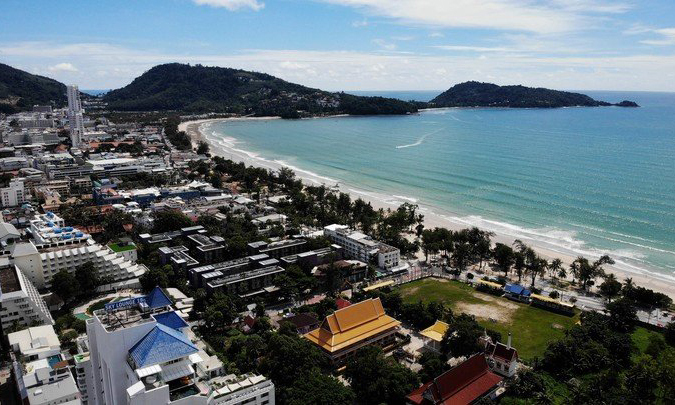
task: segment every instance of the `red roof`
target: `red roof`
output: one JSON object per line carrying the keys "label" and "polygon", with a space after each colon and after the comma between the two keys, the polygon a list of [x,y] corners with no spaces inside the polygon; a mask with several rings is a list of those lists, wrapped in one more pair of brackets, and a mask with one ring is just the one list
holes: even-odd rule
{"label": "red roof", "polygon": [[494,347],[494,349],[492,353],[493,357],[497,357],[510,362],[518,358],[517,351],[513,347],[509,348],[502,343],[498,342]]}
{"label": "red roof", "polygon": [[[407,399],[411,402],[418,405],[458,405],[469,404],[485,395],[501,382],[503,378],[490,371],[485,357],[481,354],[477,354],[431,381],[423,385],[408,395]],[[428,400],[423,396],[426,391],[433,397],[433,401]]]}
{"label": "red roof", "polygon": [[338,298],[336,301],[336,305],[338,310],[350,306],[352,303],[349,301],[342,298]]}

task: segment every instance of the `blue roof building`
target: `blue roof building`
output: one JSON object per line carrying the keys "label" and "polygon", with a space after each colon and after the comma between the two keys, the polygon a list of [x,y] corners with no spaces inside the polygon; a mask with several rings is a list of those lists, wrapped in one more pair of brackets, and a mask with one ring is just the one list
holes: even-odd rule
{"label": "blue roof building", "polygon": [[154,315],[153,316],[158,323],[178,331],[188,326],[188,323],[183,320],[175,311],[169,311],[171,312],[166,312]]}
{"label": "blue roof building", "polygon": [[531,291],[520,285],[516,284],[507,284],[504,288],[505,295],[507,298],[523,302],[527,302],[531,295]]}
{"label": "blue roof building", "polygon": [[161,324],[157,324],[154,328],[132,347],[129,351],[129,355],[137,368],[164,363],[170,361],[182,358],[198,352],[198,348],[181,332]]}
{"label": "blue roof building", "polygon": [[154,309],[168,306],[172,305],[171,299],[165,294],[161,288],[157,286],[150,293],[145,296],[145,301],[150,309]]}

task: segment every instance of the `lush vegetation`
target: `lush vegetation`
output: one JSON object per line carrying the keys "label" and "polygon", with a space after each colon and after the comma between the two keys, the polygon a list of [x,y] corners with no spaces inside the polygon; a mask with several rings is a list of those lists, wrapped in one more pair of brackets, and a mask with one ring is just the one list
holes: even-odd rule
{"label": "lush vegetation", "polygon": [[190,136],[184,131],[179,131],[178,126],[180,122],[180,118],[177,116],[171,116],[166,119],[164,127],[164,132],[166,136],[173,146],[181,150],[192,150],[192,144]]}
{"label": "lush vegetation", "polygon": [[635,313],[628,302],[620,308],[609,306],[607,315],[592,312],[582,314],[580,323],[568,330],[563,338],[549,345],[543,357],[535,363],[534,368],[520,375],[501,402],[507,404],[574,403],[594,404],[623,403],[635,404],[649,403],[666,404],[675,401],[675,348],[668,344],[662,334],[641,329],[634,330]]}
{"label": "lush vegetation", "polygon": [[23,71],[4,64],[0,63],[0,113],[11,113],[19,111],[32,109],[33,105],[53,105],[59,107],[65,104],[66,96],[66,86],[55,80]]}
{"label": "lush vegetation", "polygon": [[[499,107],[522,108],[548,108],[574,106],[607,106],[611,103],[595,100],[588,96],[583,94],[553,90],[542,88],[532,88],[519,85],[515,86],[499,86],[494,84],[471,81],[455,85],[432,100],[429,104],[440,107]],[[617,106],[637,107],[637,104],[628,101],[624,101]]]}
{"label": "lush vegetation", "polygon": [[[401,299],[404,307],[409,306],[416,309],[407,313],[403,310],[401,320],[411,319],[424,320],[424,322],[414,321],[413,325],[420,329],[428,327],[437,319],[443,319],[434,308],[441,304],[458,314],[469,306],[493,306],[499,310],[499,304],[495,303],[495,299],[503,299],[506,304],[516,309],[504,311],[510,313],[510,317],[501,319],[495,314],[493,320],[478,317],[476,321],[484,328],[492,330],[505,338],[511,331],[513,338],[514,344],[523,360],[531,360],[543,354],[548,344],[564,335],[564,331],[574,325],[578,318],[561,315],[524,304],[517,303],[476,291],[468,285],[457,281],[442,282],[434,279],[426,279],[403,285],[390,293],[381,293],[383,302],[388,310],[396,300]],[[425,311],[420,309],[420,302],[432,310]]]}
{"label": "lush vegetation", "polygon": [[111,109],[131,111],[148,111],[169,110],[191,112],[213,112],[265,116],[281,116],[287,118],[296,118],[311,115],[347,113],[356,115],[371,114],[402,114],[416,111],[417,107],[410,103],[394,99],[355,96],[342,93],[331,93],[287,82],[267,74],[234,69],[173,63],[156,66],[137,78],[129,86],[106,93],[105,98]]}

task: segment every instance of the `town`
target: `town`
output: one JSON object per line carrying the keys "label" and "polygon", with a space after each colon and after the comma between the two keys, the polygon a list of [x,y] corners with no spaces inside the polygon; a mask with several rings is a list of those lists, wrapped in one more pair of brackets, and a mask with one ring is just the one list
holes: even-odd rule
{"label": "town", "polygon": [[455,231],[442,228],[425,229],[424,216],[415,204],[406,203],[395,209],[380,209],[327,185],[305,183],[287,168],[274,171],[246,165],[212,154],[208,143],[192,139],[178,124],[219,115],[184,116],[110,111],[99,97],[83,94],[73,85],[67,87],[68,106],[36,105],[28,111],[0,115],[0,160],[2,208],[0,227],[0,317],[3,334],[2,403],[47,404],[383,404],[594,403],[598,400],[671,403],[675,398],[675,330],[672,298],[611,274],[612,257],[578,258],[570,263],[542,258],[522,240],[509,245],[493,241],[491,233],[474,228]]}

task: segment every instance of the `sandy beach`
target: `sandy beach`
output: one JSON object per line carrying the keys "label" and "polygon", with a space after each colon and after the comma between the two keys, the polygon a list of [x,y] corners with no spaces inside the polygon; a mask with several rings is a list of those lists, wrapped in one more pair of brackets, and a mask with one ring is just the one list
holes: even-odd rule
{"label": "sandy beach", "polygon": [[[398,196],[398,198],[383,198],[375,193],[340,183],[334,179],[277,161],[266,159],[253,152],[238,148],[236,139],[221,136],[216,139],[208,134],[208,124],[217,121],[267,120],[280,118],[274,117],[244,117],[236,118],[207,119],[183,122],[179,126],[179,130],[185,131],[191,136],[194,146],[200,141],[205,141],[209,143],[212,153],[234,161],[244,162],[245,164],[274,170],[278,170],[284,166],[291,168],[306,184],[324,184],[331,187],[337,185],[341,191],[350,194],[353,199],[360,198],[369,201],[374,208],[395,209],[404,202],[411,202],[420,205],[420,212],[424,214],[426,228],[443,227],[453,230],[457,230],[473,226],[464,222],[459,218],[439,214],[433,211],[434,207],[427,207],[408,197]],[[614,273],[620,281],[629,277],[638,285],[665,293],[675,298],[675,283],[656,274],[651,274],[629,271],[613,266],[605,266],[606,272]],[[523,239],[525,243],[531,246],[543,257],[548,260],[559,258],[568,266],[576,256],[548,249],[543,241]],[[499,242],[510,245],[515,239],[505,234],[496,233],[493,238],[493,242]],[[587,257],[593,261],[596,257]]]}

